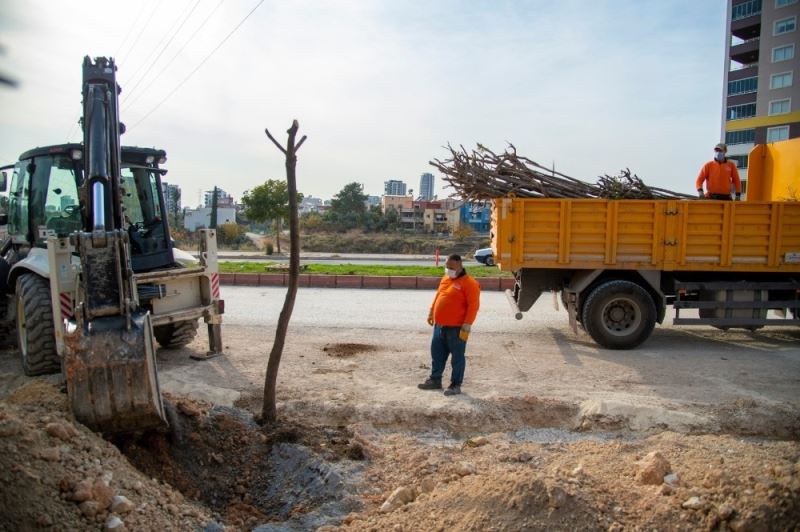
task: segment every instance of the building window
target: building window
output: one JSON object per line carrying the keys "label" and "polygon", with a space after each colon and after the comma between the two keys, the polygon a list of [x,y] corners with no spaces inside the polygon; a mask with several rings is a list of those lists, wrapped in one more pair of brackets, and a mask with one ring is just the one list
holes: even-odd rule
{"label": "building window", "polygon": [[733,155],[727,156],[728,159],[735,162],[737,168],[742,169],[746,169],[748,166],[748,162],[749,156],[745,154],[746,155]]}
{"label": "building window", "polygon": [[778,47],[772,49],[772,63],[794,59],[794,54],[795,48],[794,44]]}
{"label": "building window", "polygon": [[728,82],[728,96],[757,92],[757,77],[752,77]]}
{"label": "building window", "polygon": [[777,36],[778,35],[795,31],[796,27],[796,16],[786,18],[774,21],[774,30],[773,35]]}
{"label": "building window", "polygon": [[791,99],[783,99],[779,100],[769,101],[769,115],[775,115],[786,114],[790,112],[791,103]]}
{"label": "building window", "polygon": [[731,18],[734,21],[756,15],[761,13],[762,5],[762,0],[750,0],[734,6],[733,6]]}
{"label": "building window", "polygon": [[786,126],[771,127],[767,129],[767,142],[775,142],[789,139],[789,125],[784,125]]}
{"label": "building window", "polygon": [[775,0],[775,7],[776,9],[788,6],[797,3],[798,0]]}
{"label": "building window", "polygon": [[755,135],[755,129],[744,129],[742,130],[726,132],[726,137],[725,142],[729,145],[742,144],[753,143]]}
{"label": "building window", "polygon": [[789,71],[772,75],[770,79],[770,89],[779,89],[789,87],[793,84],[793,72]]}
{"label": "building window", "polygon": [[749,104],[744,104],[732,106],[727,107],[726,120],[735,120],[752,117],[756,115],[756,103],[747,103]]}

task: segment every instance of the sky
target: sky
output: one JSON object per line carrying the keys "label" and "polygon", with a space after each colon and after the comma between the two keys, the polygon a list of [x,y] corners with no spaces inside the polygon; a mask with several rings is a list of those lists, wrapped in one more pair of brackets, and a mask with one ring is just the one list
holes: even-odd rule
{"label": "sky", "polygon": [[434,172],[438,197],[450,195],[429,160],[445,157],[447,143],[473,148],[478,141],[498,152],[511,141],[521,155],[588,182],[628,167],[650,185],[691,193],[699,167],[713,156],[713,146],[720,140],[726,4],[724,0],[568,0],[550,1],[352,0],[61,0],[0,0],[0,71],[18,80],[17,88],[0,87],[0,162],[9,164],[30,147],[81,140],[77,122],[81,109],[81,66],[84,55],[115,57],[121,88],[121,120],[128,126],[122,144],[163,148],[168,153],[166,181],[181,185],[184,207],[199,204],[201,192],[218,185],[238,199],[244,191],[270,179],[285,179],[283,155],[266,139],[265,127],[284,143],[293,118],[308,137],[298,156],[298,189],[305,194],[328,199],[350,182],[362,182],[366,194],[381,195],[384,181],[398,178],[417,191],[420,173]]}

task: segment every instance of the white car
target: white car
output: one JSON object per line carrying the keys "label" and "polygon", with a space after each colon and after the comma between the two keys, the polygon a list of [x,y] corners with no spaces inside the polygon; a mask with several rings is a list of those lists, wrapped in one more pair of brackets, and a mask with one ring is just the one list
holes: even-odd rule
{"label": "white car", "polygon": [[475,251],[474,256],[475,260],[480,263],[484,264],[487,266],[494,266],[493,252],[492,248],[483,248]]}

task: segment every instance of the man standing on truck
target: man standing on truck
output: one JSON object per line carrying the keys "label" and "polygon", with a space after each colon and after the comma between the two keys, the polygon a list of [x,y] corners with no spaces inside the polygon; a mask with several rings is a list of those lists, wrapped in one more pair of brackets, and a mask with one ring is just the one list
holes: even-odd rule
{"label": "man standing on truck", "polygon": [[428,315],[428,324],[434,327],[431,345],[432,368],[430,377],[417,387],[424,390],[442,390],[442,377],[448,357],[452,355],[452,364],[451,382],[444,394],[449,396],[460,394],[460,387],[462,383],[466,364],[465,351],[472,324],[476,317],[479,308],[480,290],[479,283],[465,272],[460,255],[453,254],[448,257],[445,267],[445,275],[441,280]]}
{"label": "man standing on truck", "polygon": [[[701,169],[696,181],[696,186],[699,197],[718,200],[731,200],[731,190],[732,184],[735,189],[735,197],[738,202],[741,198],[741,181],[735,163],[726,158],[727,147],[725,143],[720,143],[715,146],[715,155],[713,160],[706,163]],[[707,194],[703,192],[703,184],[706,183]]]}

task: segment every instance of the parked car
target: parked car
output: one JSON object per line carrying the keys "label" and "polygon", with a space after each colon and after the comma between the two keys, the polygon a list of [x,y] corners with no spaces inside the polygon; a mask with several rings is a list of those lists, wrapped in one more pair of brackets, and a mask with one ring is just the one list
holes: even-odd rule
{"label": "parked car", "polygon": [[484,264],[487,266],[494,266],[493,252],[492,248],[483,248],[475,251],[474,256],[475,260],[480,263]]}

